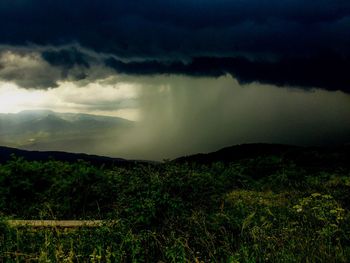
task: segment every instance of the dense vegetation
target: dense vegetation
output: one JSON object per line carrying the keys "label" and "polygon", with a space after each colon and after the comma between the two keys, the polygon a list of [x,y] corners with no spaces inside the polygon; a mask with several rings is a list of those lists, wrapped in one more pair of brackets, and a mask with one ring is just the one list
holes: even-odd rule
{"label": "dense vegetation", "polygon": [[[247,158],[236,162],[203,164],[166,162],[162,164],[136,165],[129,167],[97,167],[83,161],[71,163],[56,161],[27,161],[21,158],[14,158],[0,166],[0,262],[20,262],[31,259],[41,262],[323,262],[350,262],[350,170],[345,166],[328,168],[305,167],[281,156],[272,155],[262,157]],[[28,227],[15,228],[8,225],[7,220],[12,218],[21,219],[106,219],[105,225],[97,228],[61,229],[32,229]]]}

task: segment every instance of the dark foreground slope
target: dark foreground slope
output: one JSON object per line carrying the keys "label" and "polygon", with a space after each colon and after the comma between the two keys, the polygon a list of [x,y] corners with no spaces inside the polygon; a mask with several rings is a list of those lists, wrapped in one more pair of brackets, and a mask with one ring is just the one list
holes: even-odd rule
{"label": "dark foreground slope", "polygon": [[[250,145],[224,149],[233,159],[215,159],[223,152],[214,153],[208,162],[190,161],[183,158],[183,162],[167,162],[156,165],[134,163],[130,166],[95,166],[83,161],[69,163],[60,161],[29,161],[22,158],[14,158],[0,165],[0,262],[214,262],[350,262],[350,170],[346,155],[347,149],[332,150],[276,146],[277,150],[260,152],[257,156],[253,150],[267,145]],[[107,223],[99,228],[58,229],[32,229],[28,227],[16,228],[5,223],[8,218],[17,219],[102,219]],[[315,160],[323,165],[304,165],[310,160]],[[251,148],[250,154],[236,150]]]}
{"label": "dark foreground slope", "polygon": [[[190,163],[208,165],[218,162],[227,163],[237,162],[243,160],[270,157],[274,156],[297,163],[299,165],[306,167],[325,168],[330,167],[350,167],[350,146],[346,145],[331,147],[302,147],[289,145],[273,144],[264,144],[245,144],[228,147],[209,153],[203,153],[175,158],[172,162],[180,164],[186,163]],[[80,153],[71,153],[59,151],[31,151],[8,147],[0,146],[0,164],[10,160],[12,155],[18,156],[30,161],[43,161],[52,160],[72,162],[79,160],[83,160],[95,165],[113,165],[132,164],[136,162],[143,163],[157,163],[150,161],[137,161]]]}
{"label": "dark foreground slope", "polygon": [[178,163],[187,163],[210,164],[217,162],[222,162],[227,163],[234,162],[246,159],[262,158],[272,156],[277,156],[289,160],[306,167],[326,167],[333,167],[345,166],[350,167],[350,145],[346,145],[330,147],[301,147],[288,145],[272,144],[242,144],[221,149],[215,152],[207,153],[203,153],[187,156],[177,158],[174,161]]}
{"label": "dark foreground slope", "polygon": [[70,153],[58,151],[31,151],[1,146],[0,147],[0,163],[5,163],[13,158],[13,156],[20,157],[28,161],[46,161],[53,160],[72,163],[82,160],[90,163],[90,164],[98,166],[103,165],[111,167],[112,166],[128,166],[132,165],[137,162],[140,163],[149,163],[145,161],[139,161],[127,160],[120,158],[114,158],[102,156],[85,154],[83,153]]}

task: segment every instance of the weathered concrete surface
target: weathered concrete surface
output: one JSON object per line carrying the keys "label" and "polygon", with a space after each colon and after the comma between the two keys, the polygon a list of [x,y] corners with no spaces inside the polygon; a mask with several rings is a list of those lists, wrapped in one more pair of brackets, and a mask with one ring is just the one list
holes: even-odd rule
{"label": "weathered concrete surface", "polygon": [[108,221],[98,220],[8,220],[7,223],[12,227],[24,227],[45,228],[56,227],[61,228],[69,228],[90,227],[98,227],[108,223]]}

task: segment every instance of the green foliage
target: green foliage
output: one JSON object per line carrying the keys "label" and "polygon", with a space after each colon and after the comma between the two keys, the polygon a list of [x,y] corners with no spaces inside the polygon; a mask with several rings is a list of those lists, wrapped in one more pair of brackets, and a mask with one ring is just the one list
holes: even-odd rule
{"label": "green foliage", "polygon": [[[324,171],[313,168],[308,170],[280,157],[268,156],[229,164],[217,163],[211,165],[179,164],[168,162],[161,164],[137,165],[127,168],[114,167],[110,168],[96,167],[82,161],[71,164],[52,160],[45,162],[31,162],[15,157],[10,161],[0,166],[0,239],[0,262],[23,262],[27,261],[48,262],[350,262],[350,223],[349,202],[350,172],[345,168]],[[28,227],[14,228],[5,223],[8,218],[29,219],[105,219],[107,224],[97,228],[61,229],[57,228],[33,229]]]}

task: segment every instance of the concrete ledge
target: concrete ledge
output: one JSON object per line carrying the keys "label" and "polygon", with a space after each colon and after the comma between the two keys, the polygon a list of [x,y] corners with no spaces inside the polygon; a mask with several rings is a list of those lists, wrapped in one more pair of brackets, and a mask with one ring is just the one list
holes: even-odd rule
{"label": "concrete ledge", "polygon": [[99,227],[103,225],[104,223],[108,223],[108,221],[98,220],[8,220],[7,223],[12,227],[23,227],[44,228],[55,228],[53,227],[62,228],[70,228],[89,227]]}

